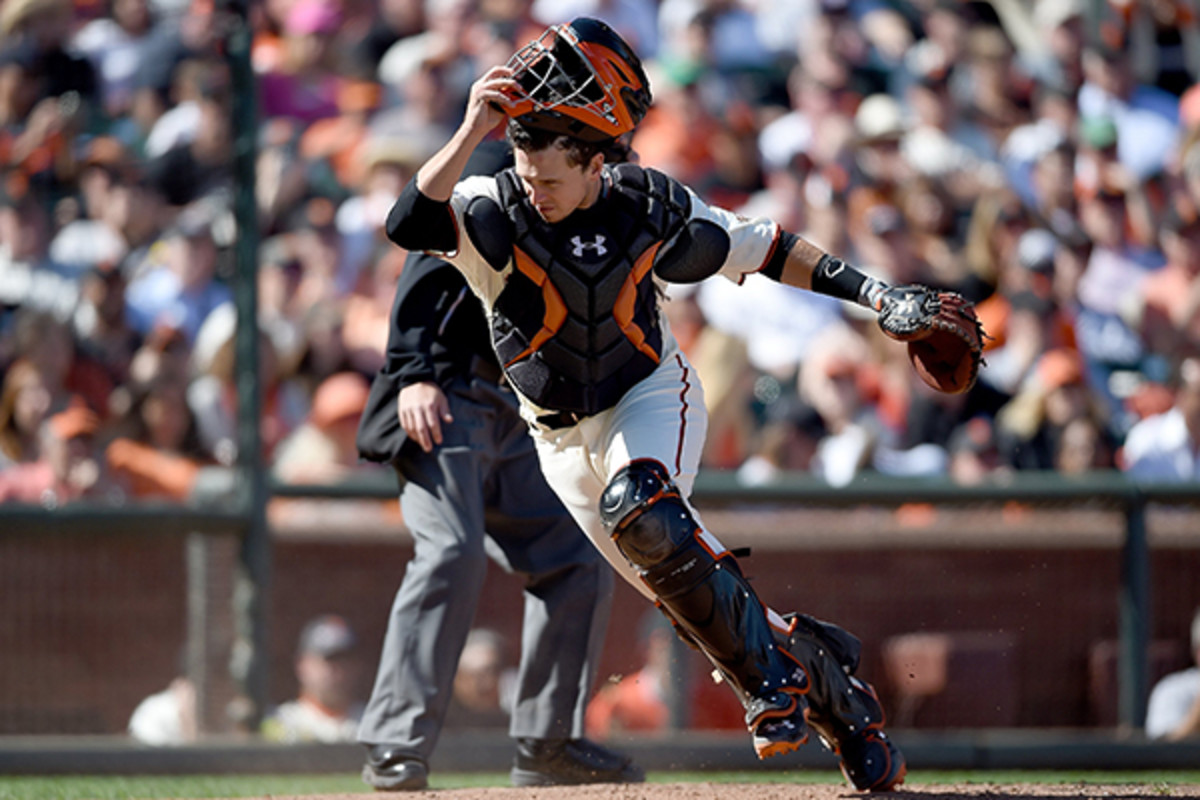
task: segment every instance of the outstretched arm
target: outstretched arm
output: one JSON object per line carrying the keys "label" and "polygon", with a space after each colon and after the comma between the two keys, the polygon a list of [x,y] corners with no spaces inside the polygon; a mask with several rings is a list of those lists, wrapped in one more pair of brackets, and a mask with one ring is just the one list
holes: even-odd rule
{"label": "outstretched arm", "polygon": [[762,273],[786,284],[818,292],[866,306],[878,312],[880,328],[890,337],[907,343],[909,356],[918,375],[930,386],[943,392],[958,393],[966,391],[974,384],[982,358],[984,332],[969,301],[952,292],[944,292],[921,286],[892,287],[862,273],[839,258],[792,234],[781,232],[775,251],[781,254],[770,259]]}
{"label": "outstretched arm", "polygon": [[830,254],[803,238],[786,232],[781,232],[777,250],[783,254],[782,259],[773,259],[762,272],[766,275],[788,285],[810,290],[864,305],[878,311],[882,308],[883,297],[889,289],[887,284],[867,276],[839,258]]}

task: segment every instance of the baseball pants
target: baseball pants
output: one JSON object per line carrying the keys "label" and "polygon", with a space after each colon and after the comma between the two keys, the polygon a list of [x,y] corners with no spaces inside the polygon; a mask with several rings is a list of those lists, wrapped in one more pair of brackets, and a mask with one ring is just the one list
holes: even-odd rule
{"label": "baseball pants", "polygon": [[426,761],[434,750],[449,703],[456,666],[476,610],[489,556],[507,571],[525,577],[521,655],[510,732],[513,737],[574,738],[582,736],[584,712],[611,609],[612,575],[546,484],[525,422],[517,415],[515,397],[485,380],[456,380],[446,391],[454,421],[442,427],[444,443],[428,455],[411,446],[412,455],[396,466],[403,482],[400,497],[402,514],[414,537],[414,552],[392,606],[374,688],[358,731],[359,742],[397,746]]}

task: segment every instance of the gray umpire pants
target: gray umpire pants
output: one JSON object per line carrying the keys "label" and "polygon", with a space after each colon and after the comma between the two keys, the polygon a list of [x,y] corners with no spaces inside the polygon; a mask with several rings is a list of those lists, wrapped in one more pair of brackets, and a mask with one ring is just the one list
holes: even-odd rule
{"label": "gray umpire pants", "polygon": [[402,515],[414,538],[415,550],[392,606],[374,688],[358,730],[360,743],[395,747],[427,762],[435,748],[452,692],[453,676],[476,610],[489,556],[507,571],[524,577],[524,611],[520,661],[510,729],[512,737],[573,738],[583,736],[583,718],[611,609],[613,581],[611,569],[571,519],[544,480],[527,426],[518,416],[514,395],[482,379],[456,380],[446,391],[454,421],[442,428],[444,443],[428,455],[410,444],[400,465]]}

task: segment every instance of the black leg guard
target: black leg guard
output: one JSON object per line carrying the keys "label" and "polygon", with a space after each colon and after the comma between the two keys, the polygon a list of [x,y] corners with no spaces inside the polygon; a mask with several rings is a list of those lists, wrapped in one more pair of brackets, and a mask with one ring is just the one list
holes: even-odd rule
{"label": "black leg guard", "polygon": [[715,556],[700,537],[702,531],[662,465],[652,461],[637,461],[621,470],[606,489],[601,501],[601,517],[623,554],[633,563],[685,640],[698,646],[737,692],[747,710],[747,725],[755,734],[755,745],[761,757],[794,749],[805,740],[802,696],[809,684],[801,664],[781,650],[768,623],[765,610],[729,552]]}
{"label": "black leg guard", "polygon": [[854,676],[859,664],[862,642],[844,629],[806,615],[785,615],[790,625],[789,634],[779,637],[781,645],[805,667],[810,679],[808,722],[827,746],[841,757],[843,771],[849,781],[859,790],[882,791],[893,789],[903,781],[906,771],[905,761],[901,753],[882,730],[885,720],[884,711],[872,686]]}

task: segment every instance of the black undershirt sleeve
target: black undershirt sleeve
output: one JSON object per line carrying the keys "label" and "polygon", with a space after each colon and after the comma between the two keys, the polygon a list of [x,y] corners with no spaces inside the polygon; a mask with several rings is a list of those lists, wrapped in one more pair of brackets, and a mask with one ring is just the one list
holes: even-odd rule
{"label": "black undershirt sleeve", "polygon": [[420,192],[413,177],[404,188],[389,213],[386,224],[387,237],[394,243],[410,251],[430,251],[442,253],[452,253],[458,249],[458,232],[453,211],[448,202],[441,202],[431,199]]}

